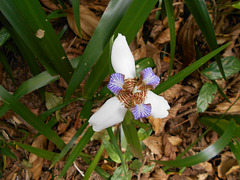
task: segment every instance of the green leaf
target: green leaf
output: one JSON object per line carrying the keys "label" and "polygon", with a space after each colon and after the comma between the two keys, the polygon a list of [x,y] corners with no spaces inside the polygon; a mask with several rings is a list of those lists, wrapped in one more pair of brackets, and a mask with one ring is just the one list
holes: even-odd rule
{"label": "green leaf", "polygon": [[109,156],[113,161],[117,163],[121,163],[121,160],[113,145],[108,141],[105,139],[103,139],[103,143],[106,150]]}
{"label": "green leaf", "polygon": [[[209,127],[210,127],[217,122],[217,123],[212,129],[218,133],[218,134],[222,134],[222,132],[225,132],[230,123],[230,121],[225,119],[220,119],[220,121],[218,117],[204,116],[200,118],[199,117],[199,121],[205,125]],[[240,125],[235,123],[234,137],[235,136],[240,138]],[[230,119],[234,119],[234,120],[236,119],[232,118]]]}
{"label": "green leaf", "polygon": [[135,126],[132,122],[131,119],[133,119],[131,112],[127,111],[127,112],[124,119],[122,123],[122,127],[124,131],[125,136],[132,153],[134,154],[132,155],[140,159],[143,159],[142,150],[138,136],[137,131]]}
{"label": "green leaf", "polygon": [[146,129],[140,128],[138,131],[138,136],[140,141],[142,141],[151,135],[152,131],[152,129],[144,130]]}
{"label": "green leaf", "polygon": [[48,20],[57,18],[66,17],[66,13],[65,12],[64,13],[62,9],[59,9],[52,11],[47,17]]}
{"label": "green leaf", "polygon": [[[130,168],[134,169],[138,173],[142,165],[142,161],[141,163],[140,161],[136,159],[137,160],[135,160],[131,163]],[[142,174],[152,171],[155,165],[156,164],[152,164],[154,165],[146,166],[147,165],[143,166],[141,173],[144,173]]]}
{"label": "green leaf", "polygon": [[17,159],[14,153],[12,153],[11,149],[6,146],[2,147],[0,147],[0,154],[6,155],[8,157],[13,159]]}
{"label": "green leaf", "polygon": [[61,138],[48,126],[37,116],[31,112],[28,108],[19,102],[17,98],[12,95],[10,95],[0,84],[0,95],[1,101],[2,101],[11,109],[16,113],[22,117],[25,121],[47,138],[55,144],[60,149],[62,149],[65,145],[65,144]]}
{"label": "green leaf", "polygon": [[111,128],[107,128],[108,133],[113,144],[113,146],[115,149],[115,150],[117,153],[122,163],[122,165],[124,169],[125,175],[127,172],[127,168],[124,160],[123,155],[119,147],[116,139],[113,133]]}
{"label": "green leaf", "polygon": [[39,60],[48,71],[53,75],[60,74],[67,82],[70,80],[73,69],[69,61],[68,60],[63,48],[53,28],[48,20],[46,15],[39,1],[35,0],[31,1],[25,0],[19,1],[13,0],[15,1],[2,0],[0,8],[1,12],[16,31],[28,47],[33,53],[33,54],[37,56]]}
{"label": "green leaf", "polygon": [[238,2],[234,4],[233,3],[232,7],[238,9],[240,9],[240,2]]}
{"label": "green leaf", "polygon": [[[202,32],[206,39],[211,49],[214,50],[218,48],[216,37],[213,26],[211,21],[205,1],[201,0],[187,0],[183,1],[185,2],[188,8],[192,14]],[[222,75],[225,80],[226,80],[226,77],[224,73],[223,66],[221,62],[221,59],[219,54],[218,53],[215,57],[215,59]]]}
{"label": "green leaf", "polygon": [[104,150],[104,148],[103,143],[98,150],[98,151],[92,162],[89,166],[87,170],[83,179],[84,180],[88,180],[90,178],[91,174],[97,165],[98,161],[99,161]]}
{"label": "green leaf", "polygon": [[176,43],[175,25],[174,11],[173,8],[173,1],[171,0],[164,0],[165,5],[168,19],[168,23],[170,32],[170,62],[168,76],[169,77],[171,76],[171,72],[173,64],[175,51]]}
{"label": "green leaf", "polygon": [[81,38],[81,33],[80,18],[80,1],[78,0],[72,0],[73,11],[74,15],[75,22],[80,36]]}
{"label": "green leaf", "polygon": [[[46,71],[41,73],[40,74],[33,77],[27,80],[22,84],[19,87],[16,91],[13,96],[17,99],[21,98],[22,96],[42,87],[43,87],[48,84],[55,81],[60,78],[57,76],[52,76]],[[4,115],[9,109],[9,107],[7,105],[3,104],[0,108],[0,117]]]}
{"label": "green leaf", "polygon": [[[222,58],[221,60],[224,70],[226,77],[228,77],[240,71],[240,62],[237,58],[233,56],[229,56],[229,57]],[[205,76],[212,80],[221,79],[222,77],[222,76],[216,62],[212,62],[209,67],[204,69],[202,72]]]}
{"label": "green leaf", "polygon": [[[132,1],[132,0],[127,1],[123,0],[111,0],[108,5],[106,9],[107,9],[102,16],[100,21],[91,38],[82,56],[81,57],[81,62],[80,60],[77,67],[75,70],[73,75],[66,92],[66,99],[70,98],[70,97],[74,91],[79,85],[85,77],[87,75],[94,64],[99,58],[108,42],[112,36],[115,29],[125,13]],[[104,32],[104,37],[103,35]]]}
{"label": "green leaf", "polygon": [[30,146],[30,145],[23,144],[18,142],[15,142],[17,145],[31,153],[32,153],[40,157],[45,159],[53,161],[51,160],[55,159],[53,158],[59,154],[54,152],[53,152],[38,148]]}
{"label": "green leaf", "polygon": [[[109,174],[103,170],[98,166],[96,166],[95,170],[99,175],[105,179],[109,179],[110,178],[110,174]],[[90,159],[86,157],[81,154],[80,153],[80,157],[88,164],[89,164],[93,161],[91,160]]]}
{"label": "green leaf", "polygon": [[156,87],[154,91],[156,94],[160,94],[168,89],[182,80],[193,72],[209,60],[224,49],[228,46],[231,42],[230,42],[213,51],[205,56],[201,58],[195,62],[178,73],[167,80],[161,83]]}
{"label": "green leaf", "polygon": [[0,53],[0,61],[4,67],[7,73],[10,77],[13,82],[15,82],[12,72],[12,71],[9,64],[7,59],[5,55],[1,50]]}
{"label": "green leaf", "polygon": [[[58,106],[59,104],[60,106],[63,102],[63,98],[62,97],[58,97],[53,94],[54,93],[45,92],[46,102],[46,108],[49,110]],[[56,118],[58,121],[62,119],[61,118],[60,110],[58,110],[54,113],[56,114]]]}
{"label": "green leaf", "polygon": [[2,27],[0,31],[0,47],[5,44],[5,43],[10,37],[10,35],[6,28]]}
{"label": "green leaf", "polygon": [[[88,73],[90,69],[93,65],[99,58],[104,49],[108,50],[108,48],[105,48],[113,34],[116,35],[119,33],[121,33],[127,37],[128,43],[132,41],[138,31],[148,16],[152,9],[155,4],[156,4],[157,0],[134,0],[132,3],[132,0],[127,1],[121,0],[115,1],[117,0],[112,0],[107,8],[100,21],[98,26],[95,31],[82,57],[83,61],[80,61],[79,65],[74,74],[66,94],[66,98],[69,98],[74,91]],[[104,73],[106,77],[106,71],[109,71],[108,65],[108,61],[102,61],[99,64],[100,68],[104,68],[103,74],[99,74],[95,73],[96,74],[95,78],[101,77],[98,82],[99,85],[104,79]],[[104,31],[105,36],[101,36]],[[137,11],[135,10],[137,6]]]}
{"label": "green leaf", "polygon": [[69,155],[65,165],[60,174],[59,177],[60,178],[66,173],[69,168],[79,155],[80,154],[82,150],[89,141],[90,139],[94,133],[94,130],[93,132],[92,127],[90,127],[85,133],[77,145],[74,147]]}
{"label": "green leaf", "polygon": [[114,172],[112,178],[111,176],[111,180],[131,180],[132,174],[132,172],[130,171],[126,174],[124,174],[124,170],[123,166],[121,166],[117,168]]}
{"label": "green leaf", "polygon": [[235,126],[233,121],[231,121],[225,132],[223,134],[213,145],[210,145],[210,146],[199,153],[195,155],[182,159],[180,159],[172,161],[155,161],[155,162],[160,164],[169,166],[174,167],[187,167],[195,165],[208,160],[214,157],[215,156],[224,149],[227,144],[231,141],[233,134]]}
{"label": "green leaf", "polygon": [[217,90],[217,86],[214,84],[212,84],[208,82],[204,84],[200,90],[200,91],[197,101],[197,106],[198,112],[203,112],[208,108],[209,104],[213,101],[214,97],[213,95],[216,94]]}
{"label": "green leaf", "polygon": [[[59,155],[55,157],[51,166],[51,167],[55,165],[60,159],[64,157],[73,146],[75,142],[82,133],[86,128],[88,124],[88,121],[86,121],[77,131],[72,138],[68,144],[64,147]],[[80,114],[80,118],[84,120],[85,119],[87,120],[89,118],[91,111],[92,105],[92,101],[87,101],[84,105]],[[80,149],[84,144],[79,143],[83,140],[81,139],[78,144],[80,144],[79,146]],[[89,133],[89,137],[90,136],[92,132],[89,130],[88,129]],[[87,143],[87,141],[85,139],[83,143]],[[88,136],[85,136],[85,138],[88,138]]]}

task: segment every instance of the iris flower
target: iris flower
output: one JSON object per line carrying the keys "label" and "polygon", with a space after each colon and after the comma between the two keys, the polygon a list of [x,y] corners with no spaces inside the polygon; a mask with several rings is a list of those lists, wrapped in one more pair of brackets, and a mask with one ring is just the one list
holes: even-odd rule
{"label": "iris flower", "polygon": [[150,115],[156,118],[163,118],[168,116],[168,111],[170,107],[167,101],[163,97],[159,96],[150,90],[153,89],[158,85],[160,81],[159,77],[155,75],[150,67],[145,69],[140,72],[140,78],[136,78],[135,62],[134,58],[128,45],[126,39],[122,34],[118,34],[118,36],[115,40],[112,47],[111,57],[111,61],[113,68],[116,72],[110,76],[110,80],[108,86],[111,92],[115,93],[115,96],[106,101],[100,109],[96,113],[91,116],[88,123],[92,126],[94,131],[100,131],[106,128],[110,127],[123,121],[127,110],[131,111],[135,120],[146,117]]}

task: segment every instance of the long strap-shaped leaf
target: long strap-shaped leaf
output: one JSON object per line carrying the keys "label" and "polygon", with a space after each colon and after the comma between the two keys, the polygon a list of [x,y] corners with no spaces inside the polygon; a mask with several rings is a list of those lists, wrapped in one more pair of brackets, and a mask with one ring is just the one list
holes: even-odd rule
{"label": "long strap-shaped leaf", "polygon": [[155,93],[159,94],[163,92],[171,87],[182,80],[193,72],[209,60],[224,49],[228,46],[231,42],[230,42],[213,51],[200,59],[184,69],[178,73],[162,83],[159,84],[154,91]]}
{"label": "long strap-shaped leaf", "polygon": [[[141,27],[143,23],[144,23],[155,4],[156,4],[157,0],[134,0],[124,16],[114,32],[114,35],[121,33],[126,36],[128,42],[130,43],[134,38]],[[102,82],[106,77],[109,73],[109,66],[110,62],[109,62],[111,54],[111,43],[108,43],[108,44],[104,50],[104,51],[96,64],[93,69],[85,85],[85,92],[84,92],[87,97],[87,98],[91,98],[97,90]],[[136,7],[138,8],[136,12]]]}
{"label": "long strap-shaped leaf", "polygon": [[193,156],[188,157],[183,159],[180,159],[172,161],[154,161],[156,162],[160,164],[161,164],[173,167],[186,167],[190,166],[195,165],[208,160],[214,157],[215,156],[224,149],[227,144],[231,141],[233,134],[235,126],[233,121],[231,121],[228,127],[221,137],[217,140],[218,141],[201,152]]}
{"label": "long strap-shaped leaf", "polygon": [[168,23],[170,31],[170,62],[168,74],[168,77],[170,77],[172,69],[174,58],[176,43],[175,25],[174,12],[173,7],[173,3],[172,5],[173,1],[171,0],[164,0],[165,5],[168,19]]}
{"label": "long strap-shaped leaf", "polygon": [[[188,8],[192,14],[202,32],[206,39],[211,49],[214,50],[218,48],[217,42],[213,26],[211,22],[211,20],[204,0],[187,0],[183,1],[185,2]],[[221,73],[224,79],[226,80],[226,78],[221,61],[220,55],[216,55],[216,57],[215,58]]]}
{"label": "long strap-shaped leaf", "polygon": [[94,130],[93,132],[92,127],[89,127],[88,129],[83,136],[79,142],[74,148],[71,152],[70,155],[69,155],[65,165],[60,174],[59,177],[60,178],[64,175],[72,164],[80,154],[82,150],[89,141],[93,134],[94,134]]}
{"label": "long strap-shaped leaf", "polygon": [[114,31],[128,8],[132,2],[132,0],[111,0],[102,17],[88,44],[76,69],[75,70],[66,93],[66,99],[70,98],[74,91],[79,85],[90,70],[94,64],[99,58],[108,42],[112,36]]}
{"label": "long strap-shaped leaf", "polygon": [[50,23],[47,19],[47,17],[40,4],[39,1],[35,0],[27,1],[29,0],[21,0],[23,1],[13,0],[10,1],[6,0],[2,0],[0,8],[1,12],[16,31],[25,43],[29,48],[38,58],[47,70],[53,75],[60,74],[67,82],[70,80],[72,71],[73,71],[71,64],[70,64],[57,36]]}
{"label": "long strap-shaped leaf", "polygon": [[[50,83],[60,78],[57,76],[52,76],[46,71],[45,71],[29,79],[19,86],[19,87],[16,91],[13,96],[17,99],[18,99],[25,95],[26,94],[31,92],[35,90],[45,86]],[[0,117],[6,113],[9,109],[9,107],[5,104],[0,107]]]}
{"label": "long strap-shaped leaf", "polygon": [[19,100],[12,95],[8,93],[6,89],[4,89],[0,84],[0,95],[1,101],[2,101],[9,106],[9,108],[19,115],[29,124],[47,138],[55,144],[60,149],[62,149],[65,145],[65,144],[61,138],[48,126],[37,116],[31,112],[28,108],[18,101]]}

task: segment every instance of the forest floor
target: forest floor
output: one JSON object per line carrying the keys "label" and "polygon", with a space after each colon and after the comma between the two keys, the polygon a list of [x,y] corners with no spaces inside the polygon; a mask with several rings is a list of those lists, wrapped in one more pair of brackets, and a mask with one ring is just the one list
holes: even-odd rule
{"label": "forest floor", "polygon": [[[240,169],[232,152],[226,147],[219,155],[208,161],[180,170],[180,168],[170,168],[168,173],[163,172],[162,167],[149,160],[173,160],[200,136],[208,128],[197,120],[201,117],[207,115],[222,115],[231,104],[227,102],[218,92],[213,101],[204,113],[198,113],[196,103],[200,89],[204,83],[210,81],[200,71],[204,68],[200,68],[182,81],[161,94],[169,103],[171,107],[168,117],[163,119],[145,118],[140,121],[149,122],[153,128],[152,134],[142,142],[145,144],[145,156],[144,165],[153,167],[149,172],[133,171],[132,179],[165,179],[174,180],[185,179],[190,180],[219,179],[240,180]],[[130,46],[136,60],[145,57],[152,57],[156,65],[155,72],[163,81],[167,79],[170,59],[169,48],[170,37],[167,18],[159,20],[155,19],[157,9],[153,9],[145,23]],[[183,2],[174,2],[175,24],[177,39],[177,43],[172,76],[198,59],[195,47],[196,43],[202,55],[206,55],[210,50],[193,17],[186,14],[183,8]],[[87,23],[99,20],[108,3],[108,0],[84,0],[80,3],[86,11],[81,20],[85,22],[82,26],[83,39],[76,35],[76,27],[72,25],[74,21],[71,12],[67,12],[67,18],[60,18],[51,20],[57,34],[65,24],[70,24],[61,41],[69,60],[82,54],[94,30],[95,25],[91,26]],[[20,148],[12,149],[13,153],[17,156],[17,160],[6,158],[6,165],[3,175],[3,179],[40,179],[49,180],[59,175],[66,161],[66,157],[60,160],[53,168],[49,169],[51,162],[38,157]],[[235,56],[240,59],[240,25],[239,10],[226,6],[215,5],[208,3],[219,46],[227,42],[234,42],[222,52],[221,57]],[[25,131],[29,132],[23,143],[51,151],[56,151],[56,147],[42,135],[35,137],[36,131],[12,111],[8,111],[1,119],[0,128],[5,137],[12,141],[18,141],[25,135]],[[62,109],[59,114],[61,119],[53,129],[60,135],[67,144],[83,123],[79,116],[83,106],[80,102],[76,101]],[[0,82],[9,92],[14,92],[18,86],[32,76],[21,56],[9,52],[9,58],[15,81],[15,85],[0,63]],[[217,80],[218,85],[223,89],[230,101],[234,102],[239,95],[240,83],[240,72],[228,77],[228,82],[222,79]],[[43,101],[38,90],[21,97],[21,102],[37,115],[47,110],[45,101]],[[219,136],[215,131],[210,130],[185,156],[193,156],[218,140]],[[45,87],[45,91],[49,92],[55,100],[63,98],[68,85],[61,79]],[[65,179],[82,179],[82,176],[76,168],[77,166],[81,171],[86,172],[88,165],[79,157],[66,173]],[[94,157],[101,143],[99,140],[92,140],[82,151]],[[112,175],[119,164],[102,160],[97,165]],[[50,0],[40,0],[46,13],[50,13],[59,8]],[[227,113],[231,115],[240,115],[240,100]],[[103,102],[93,105],[92,114],[104,103]],[[102,179],[96,172],[91,175],[91,179]],[[102,83],[106,86],[109,77]],[[108,159],[108,154],[104,152],[103,156]],[[82,83],[78,90],[81,90]]]}

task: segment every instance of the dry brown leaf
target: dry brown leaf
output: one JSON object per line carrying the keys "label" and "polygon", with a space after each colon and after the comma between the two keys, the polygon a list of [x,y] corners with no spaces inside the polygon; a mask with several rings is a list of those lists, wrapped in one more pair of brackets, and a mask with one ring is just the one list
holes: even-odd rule
{"label": "dry brown leaf", "polygon": [[[34,154],[31,153],[29,157],[29,161],[32,165],[32,168],[29,170],[31,171],[33,176],[32,175],[32,179],[36,179],[36,180],[40,178],[42,172],[42,168],[44,160],[43,158],[39,157]],[[32,146],[37,148],[44,149],[46,147],[47,139],[46,140],[45,136],[41,135],[37,137],[32,144]]]}
{"label": "dry brown leaf", "polygon": [[165,134],[163,138],[164,155],[166,157],[170,157],[168,158],[172,160],[176,159],[176,152],[178,152],[178,148],[176,146],[172,145],[168,137],[171,135]]}
{"label": "dry brown leaf", "polygon": [[183,141],[180,137],[176,136],[170,136],[169,135],[168,140],[171,144],[175,146],[179,146],[182,142]]}
{"label": "dry brown leaf", "polygon": [[178,35],[177,41],[180,46],[181,46],[184,57],[184,61],[183,62],[184,66],[186,66],[190,64],[194,61],[196,56],[195,45],[194,41],[196,34],[196,23],[192,15],[190,15],[187,20],[184,24],[180,31]]}
{"label": "dry brown leaf", "polygon": [[219,166],[218,167],[218,176],[221,178],[225,178],[228,171],[231,171],[231,168],[237,165],[238,164],[236,159],[234,157],[232,153],[228,151],[226,152],[225,153],[221,155],[221,162]]}
{"label": "dry brown leaf", "polygon": [[50,0],[41,0],[41,3],[43,3],[43,5],[52,10],[56,10],[60,8]]}
{"label": "dry brown leaf", "polygon": [[163,168],[155,168],[154,174],[153,172],[151,179],[150,177],[149,180],[157,180],[155,179],[164,180],[168,180],[168,178],[170,175],[171,174],[167,174],[161,169]]}
{"label": "dry brown leaf", "polygon": [[[164,31],[160,32],[158,36],[155,40],[155,42],[159,44],[163,44],[169,42],[170,40],[170,32],[169,28],[165,29]],[[175,31],[177,32],[179,28],[182,21],[182,18],[179,17],[177,21],[175,23]]]}
{"label": "dry brown leaf", "polygon": [[68,122],[60,122],[57,128],[58,132],[59,135],[65,132],[69,125],[72,120],[73,119],[69,116],[67,116],[67,120],[66,121]]}
{"label": "dry brown leaf", "polygon": [[[64,133],[62,137],[61,137],[65,144],[68,144],[72,138],[75,134],[76,133],[76,129],[74,128],[72,128],[70,129]],[[81,138],[81,136],[79,136],[77,140],[76,139],[75,144],[78,143]]]}
{"label": "dry brown leaf", "polygon": [[108,164],[104,164],[100,167],[104,170],[114,171],[115,169],[109,165]]}
{"label": "dry brown leaf", "polygon": [[170,88],[162,93],[161,95],[170,103],[174,101],[174,100],[179,98],[181,95],[181,93],[183,86],[178,84],[176,84]]}
{"label": "dry brown leaf", "polygon": [[163,132],[164,128],[165,125],[167,121],[165,120],[167,119],[155,118],[154,117],[150,115],[148,118],[149,122],[152,126],[154,131],[155,131],[155,135],[158,136]]}
{"label": "dry brown leaf", "polygon": [[[100,20],[89,8],[82,5],[80,5],[80,21],[82,37],[87,40],[89,40],[91,37],[98,24],[99,20]],[[74,32],[76,35],[80,36],[78,30],[77,26],[76,25],[74,16],[72,8],[70,8],[66,10],[67,15],[67,19],[70,27]]]}
{"label": "dry brown leaf", "polygon": [[149,136],[147,139],[143,140],[143,142],[151,151],[152,152],[160,157],[159,158],[163,157],[162,156],[163,151],[162,150],[162,137],[159,137]]}
{"label": "dry brown leaf", "polygon": [[[221,102],[223,103],[219,103],[215,109],[215,111],[223,113],[229,108],[230,104],[231,103],[225,102]],[[239,113],[240,107],[240,100],[239,100],[230,108],[232,109],[229,109],[228,113]],[[233,103],[236,99],[237,98],[229,98],[229,100]]]}
{"label": "dry brown leaf", "polygon": [[237,165],[238,164],[236,159],[234,157],[232,153],[228,151],[226,152],[225,153],[221,155],[221,162],[219,166],[218,167],[218,175],[220,178],[224,178],[226,177],[226,173],[231,170],[231,168]]}

